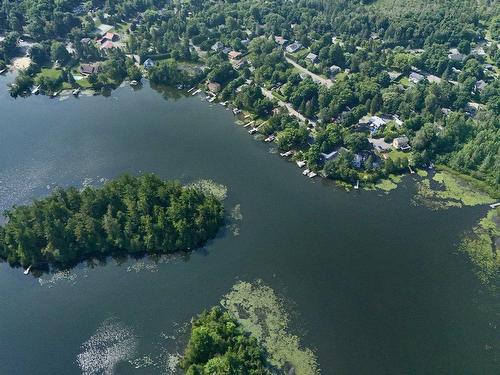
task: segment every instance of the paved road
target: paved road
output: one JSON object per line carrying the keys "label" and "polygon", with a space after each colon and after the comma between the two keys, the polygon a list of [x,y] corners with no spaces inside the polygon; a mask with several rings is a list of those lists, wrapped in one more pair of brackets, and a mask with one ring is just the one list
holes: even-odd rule
{"label": "paved road", "polygon": [[[278,105],[282,107],[287,109],[290,114],[297,118],[301,121],[307,124],[308,123],[312,123],[315,127],[316,123],[315,122],[307,118],[294,109],[292,105],[289,103],[281,101],[283,100],[278,100]],[[277,98],[273,96],[272,92],[262,87],[261,86],[261,90],[264,95],[268,98],[272,100],[276,100]]]}
{"label": "paved road", "polygon": [[305,74],[309,75],[313,80],[313,81],[324,85],[328,87],[332,87],[333,83],[330,79],[326,79],[318,75],[311,72],[294,61],[286,56],[285,57],[286,61]]}

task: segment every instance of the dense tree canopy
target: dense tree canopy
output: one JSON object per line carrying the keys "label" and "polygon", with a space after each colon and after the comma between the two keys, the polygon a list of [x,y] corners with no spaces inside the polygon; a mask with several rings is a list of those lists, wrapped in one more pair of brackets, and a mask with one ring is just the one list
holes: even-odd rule
{"label": "dense tree canopy", "polygon": [[259,375],[272,374],[267,367],[264,350],[255,338],[244,332],[239,324],[228,312],[224,312],[216,307],[203,313],[192,322],[191,334],[182,362],[182,367],[188,375]]}
{"label": "dense tree canopy", "polygon": [[94,256],[105,256],[115,252],[130,253],[165,253],[181,250],[192,249],[201,245],[216,234],[223,222],[223,204],[213,196],[202,192],[194,188],[184,187],[174,181],[164,181],[153,175],[145,175],[138,177],[125,175],[99,188],[86,187],[82,192],[72,188],[58,190],[48,197],[41,200],[35,200],[31,205],[15,207],[5,213],[8,222],[0,229],[0,257],[12,264],[43,266],[65,267]]}

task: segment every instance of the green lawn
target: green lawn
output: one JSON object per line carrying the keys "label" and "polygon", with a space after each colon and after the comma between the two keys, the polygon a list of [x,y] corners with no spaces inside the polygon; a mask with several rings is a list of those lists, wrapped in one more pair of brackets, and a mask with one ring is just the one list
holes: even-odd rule
{"label": "green lawn", "polygon": [[42,68],[41,72],[37,75],[40,76],[44,76],[53,79],[57,79],[61,76],[62,72],[60,69]]}

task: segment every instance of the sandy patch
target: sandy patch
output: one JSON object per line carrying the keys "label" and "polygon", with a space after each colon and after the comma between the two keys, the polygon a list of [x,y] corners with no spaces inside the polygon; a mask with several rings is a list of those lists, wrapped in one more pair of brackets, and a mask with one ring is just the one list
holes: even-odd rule
{"label": "sandy patch", "polygon": [[31,58],[27,57],[20,57],[13,59],[12,65],[14,69],[19,70],[24,70],[28,68],[31,63]]}

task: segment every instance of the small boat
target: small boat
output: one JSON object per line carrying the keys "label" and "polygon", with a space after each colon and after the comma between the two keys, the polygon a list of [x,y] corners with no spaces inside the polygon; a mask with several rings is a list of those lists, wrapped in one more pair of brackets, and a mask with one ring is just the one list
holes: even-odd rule
{"label": "small boat", "polygon": [[307,164],[303,161],[297,161],[296,163],[299,168],[302,168]]}
{"label": "small boat", "polygon": [[24,275],[28,275],[32,267],[32,265],[31,265],[24,271]]}
{"label": "small boat", "polygon": [[236,108],[233,109],[233,114],[236,115],[237,115],[242,112],[240,109]]}
{"label": "small boat", "polygon": [[253,128],[249,130],[248,133],[251,134],[255,134],[258,130],[257,128]]}
{"label": "small boat", "polygon": [[77,96],[78,96],[81,90],[79,89],[81,88],[75,88],[77,89],[73,90],[72,95],[76,97]]}
{"label": "small boat", "polygon": [[6,67],[5,69],[0,70],[0,74],[2,74],[6,72],[7,71]]}
{"label": "small boat", "polygon": [[264,141],[267,142],[273,142],[275,140],[275,136],[273,135],[268,136]]}
{"label": "small boat", "polygon": [[31,92],[32,94],[37,95],[39,94],[40,90],[40,85],[36,86]]}
{"label": "small boat", "polygon": [[131,82],[130,80],[130,86],[138,86],[139,84],[140,83],[136,80],[132,80]]}
{"label": "small boat", "polygon": [[293,151],[289,150],[291,151],[283,152],[285,153],[280,153],[280,156],[284,157],[288,157],[293,155]]}
{"label": "small boat", "polygon": [[313,178],[317,176],[317,175],[318,174],[313,171],[310,172],[306,175],[310,178]]}
{"label": "small boat", "polygon": [[227,106],[228,102],[226,101],[219,103],[223,106]]}
{"label": "small boat", "polygon": [[308,175],[311,171],[309,169],[305,169],[302,173],[304,176]]}
{"label": "small boat", "polygon": [[53,98],[57,97],[60,93],[60,91],[57,91],[53,93],[52,92],[52,96]]}
{"label": "small boat", "polygon": [[183,88],[183,86],[184,85],[181,84],[177,85],[177,89],[180,90],[184,89]]}

